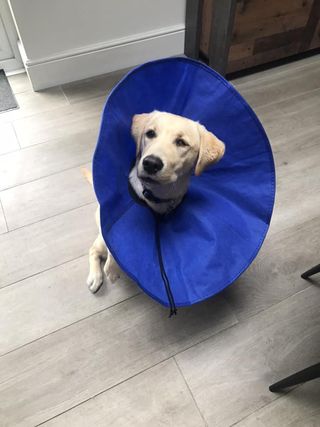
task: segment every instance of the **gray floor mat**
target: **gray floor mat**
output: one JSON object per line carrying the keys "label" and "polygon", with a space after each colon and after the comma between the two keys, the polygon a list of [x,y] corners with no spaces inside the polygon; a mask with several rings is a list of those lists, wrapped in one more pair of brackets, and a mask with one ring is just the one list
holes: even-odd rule
{"label": "gray floor mat", "polygon": [[13,109],[18,108],[18,105],[7,78],[4,72],[1,68],[0,73],[0,112],[1,112]]}

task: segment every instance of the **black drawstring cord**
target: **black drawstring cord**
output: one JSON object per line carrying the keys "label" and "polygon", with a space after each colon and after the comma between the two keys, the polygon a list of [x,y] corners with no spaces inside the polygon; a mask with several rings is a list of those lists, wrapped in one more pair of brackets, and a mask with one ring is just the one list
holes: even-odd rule
{"label": "black drawstring cord", "polygon": [[[169,317],[177,314],[177,310],[171,290],[168,278],[165,271],[162,255],[161,249],[160,236],[160,221],[161,215],[153,211],[155,219],[155,236],[159,265],[161,273],[162,278],[164,283],[170,307],[170,312]],[[129,180],[128,181],[128,189],[131,196],[136,202],[144,206],[149,208],[145,201],[138,197]]]}
{"label": "black drawstring cord", "polygon": [[161,274],[163,281],[165,285],[167,295],[170,307],[170,311],[169,318],[173,315],[177,315],[177,308],[175,304],[174,298],[171,290],[169,281],[164,267],[161,248],[160,237],[160,216],[156,214],[155,215],[155,220],[156,224],[155,231],[155,236],[157,248],[158,257]]}

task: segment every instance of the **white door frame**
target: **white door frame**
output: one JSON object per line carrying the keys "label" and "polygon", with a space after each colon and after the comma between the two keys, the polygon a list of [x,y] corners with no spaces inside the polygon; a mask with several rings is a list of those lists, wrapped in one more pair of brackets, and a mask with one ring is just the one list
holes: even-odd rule
{"label": "white door frame", "polygon": [[1,18],[0,26],[3,22],[3,25],[5,33],[4,38],[6,36],[7,40],[3,42],[8,45],[9,44],[11,49],[11,53],[8,52],[8,58],[0,59],[0,69],[3,68],[7,74],[8,73],[20,70],[24,68],[23,64],[18,47],[18,39],[19,39],[7,0],[0,0],[0,20]]}

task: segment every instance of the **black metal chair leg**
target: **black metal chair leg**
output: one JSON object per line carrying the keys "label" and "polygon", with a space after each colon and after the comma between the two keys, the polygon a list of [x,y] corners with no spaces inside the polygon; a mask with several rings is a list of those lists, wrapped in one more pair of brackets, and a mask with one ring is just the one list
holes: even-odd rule
{"label": "black metal chair leg", "polygon": [[319,264],[314,267],[308,270],[301,275],[302,278],[305,279],[306,279],[313,275],[317,273],[320,273],[320,264]]}
{"label": "black metal chair leg", "polygon": [[318,363],[307,368],[277,382],[273,384],[268,388],[272,392],[276,392],[283,389],[284,388],[289,387],[305,382],[315,379],[320,377],[320,363]]}

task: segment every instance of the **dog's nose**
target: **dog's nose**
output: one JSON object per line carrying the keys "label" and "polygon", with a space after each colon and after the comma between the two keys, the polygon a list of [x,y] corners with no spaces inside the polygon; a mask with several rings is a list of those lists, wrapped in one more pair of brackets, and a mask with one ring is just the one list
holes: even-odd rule
{"label": "dog's nose", "polygon": [[162,160],[158,157],[152,155],[148,155],[150,156],[145,157],[143,161],[143,167],[146,172],[151,175],[155,174],[163,168],[163,164]]}

